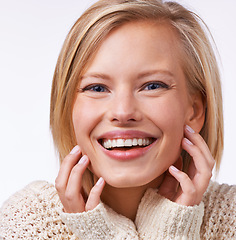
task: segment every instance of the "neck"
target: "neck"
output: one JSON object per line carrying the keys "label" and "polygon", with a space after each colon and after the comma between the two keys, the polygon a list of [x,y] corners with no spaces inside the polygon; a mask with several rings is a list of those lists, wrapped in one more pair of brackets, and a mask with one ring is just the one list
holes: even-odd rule
{"label": "neck", "polygon": [[133,221],[135,220],[139,204],[145,192],[148,188],[157,188],[162,180],[162,179],[159,178],[145,185],[137,187],[127,188],[115,188],[107,184],[106,185],[103,191],[101,198],[104,203],[110,207],[115,211],[120,214],[132,220]]}

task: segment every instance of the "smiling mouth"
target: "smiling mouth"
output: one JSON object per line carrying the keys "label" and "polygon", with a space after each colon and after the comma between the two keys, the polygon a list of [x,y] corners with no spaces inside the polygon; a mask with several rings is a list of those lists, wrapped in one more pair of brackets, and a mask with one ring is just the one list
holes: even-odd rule
{"label": "smiling mouth", "polygon": [[121,150],[126,151],[132,149],[139,148],[143,148],[148,146],[152,144],[156,139],[154,138],[135,138],[125,139],[120,138],[116,139],[101,139],[98,141],[102,147],[108,150]]}

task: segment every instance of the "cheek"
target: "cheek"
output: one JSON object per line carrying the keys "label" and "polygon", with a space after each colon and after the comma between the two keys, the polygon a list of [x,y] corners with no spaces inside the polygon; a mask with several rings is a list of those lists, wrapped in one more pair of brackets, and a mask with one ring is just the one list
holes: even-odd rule
{"label": "cheek", "polygon": [[170,132],[168,131],[173,132],[178,131],[178,128],[182,130],[185,123],[186,115],[186,108],[185,103],[183,103],[182,99],[176,96],[171,96],[171,97],[160,99],[154,100],[151,104],[147,104],[144,108],[149,116],[156,125],[161,129],[165,129],[165,131]]}
{"label": "cheek", "polygon": [[185,121],[185,111],[183,105],[178,104],[174,104],[172,105],[162,109],[162,114],[163,114],[162,118],[162,122],[163,130],[165,134],[165,136],[170,138],[175,144],[175,145],[179,146],[182,139],[183,138]]}
{"label": "cheek", "polygon": [[184,134],[184,128],[186,116],[186,108],[178,98],[167,98],[169,99],[164,99],[155,104],[155,108],[149,108],[149,117],[152,118],[153,123],[160,129],[162,135],[163,151],[164,156],[168,156],[168,159],[172,159],[173,162],[179,155],[181,151],[181,142],[183,138]]}
{"label": "cheek", "polygon": [[80,139],[86,137],[84,136],[88,135],[90,126],[91,126],[91,122],[93,119],[91,108],[86,107],[86,104],[82,104],[84,103],[77,100],[74,106],[72,116],[73,125],[76,137],[78,144],[82,143],[81,142]]}
{"label": "cheek", "polygon": [[72,119],[77,142],[83,150],[83,146],[87,145],[91,136],[91,133],[98,123],[100,118],[99,108],[93,104],[91,104],[89,100],[85,100],[77,98],[77,99],[73,108]]}

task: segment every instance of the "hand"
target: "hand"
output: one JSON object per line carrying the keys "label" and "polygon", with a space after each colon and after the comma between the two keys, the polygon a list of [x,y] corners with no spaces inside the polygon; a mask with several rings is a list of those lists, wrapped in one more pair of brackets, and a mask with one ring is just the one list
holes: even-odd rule
{"label": "hand", "polygon": [[[185,126],[185,137],[182,141],[182,145],[183,149],[187,151],[192,158],[192,162],[191,160],[188,171],[188,175],[180,170],[178,170],[182,168],[182,158],[180,157],[175,164],[176,167],[172,166],[169,167],[169,172],[166,172],[166,175],[159,189],[159,193],[170,200],[182,205],[191,206],[197,205],[201,202],[203,195],[207,188],[209,184],[212,175],[212,171],[215,163],[215,161],[212,156],[208,147],[203,138],[199,134],[194,132],[189,126]],[[177,186],[180,184],[180,187]]]}
{"label": "hand", "polygon": [[105,181],[101,177],[97,182],[91,190],[89,195],[87,201],[85,201],[82,187],[82,177],[85,171],[89,164],[89,160],[87,156],[81,154],[81,149],[76,145],[69,154],[64,159],[60,168],[59,173],[55,181],[55,186],[58,193],[60,199],[64,207],[64,211],[68,213],[75,213],[82,212],[94,209],[98,205],[100,201],[100,196],[105,185]]}

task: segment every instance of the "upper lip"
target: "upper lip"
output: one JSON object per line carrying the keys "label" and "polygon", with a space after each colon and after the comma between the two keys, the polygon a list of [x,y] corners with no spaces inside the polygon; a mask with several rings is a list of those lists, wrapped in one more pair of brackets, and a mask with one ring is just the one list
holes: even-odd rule
{"label": "upper lip", "polygon": [[105,139],[122,139],[139,138],[156,138],[155,136],[149,133],[137,130],[126,130],[122,131],[118,130],[113,130],[115,131],[110,131],[103,134],[97,138],[98,140]]}

